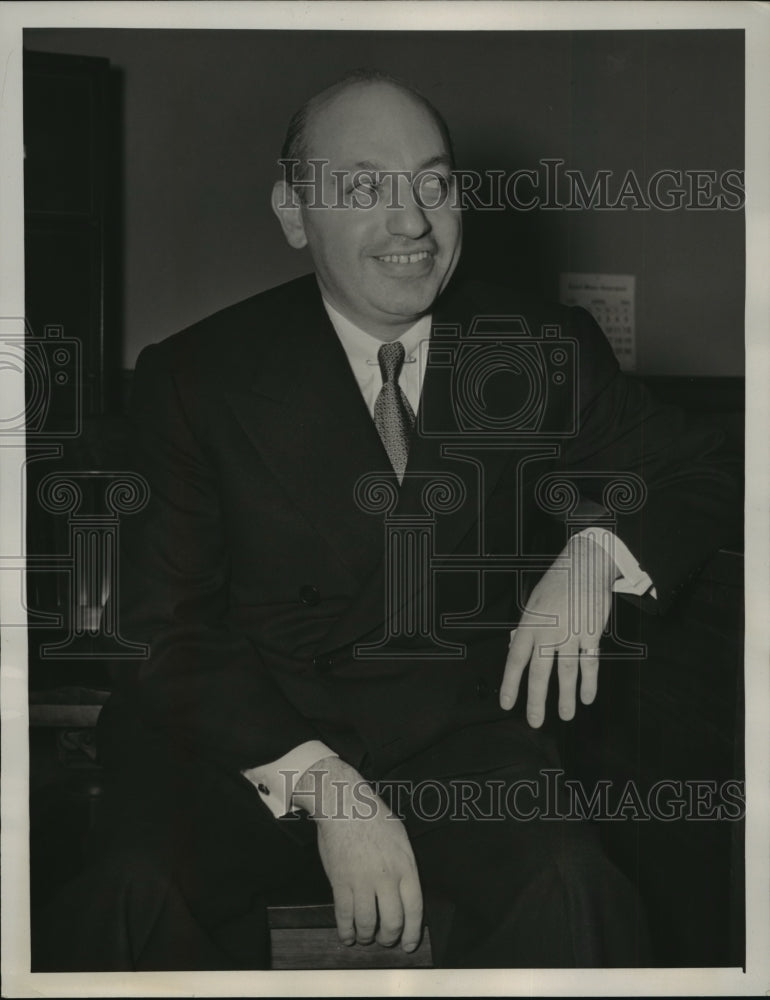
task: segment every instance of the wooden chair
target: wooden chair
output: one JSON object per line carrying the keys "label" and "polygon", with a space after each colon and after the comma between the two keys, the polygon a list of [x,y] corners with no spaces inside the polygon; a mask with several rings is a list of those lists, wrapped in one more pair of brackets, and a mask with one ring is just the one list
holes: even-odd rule
{"label": "wooden chair", "polygon": [[277,970],[381,969],[392,968],[432,968],[432,958],[429,930],[425,928],[420,946],[411,954],[403,951],[400,947],[386,948],[377,944],[345,946],[338,939],[332,904],[315,905],[276,905],[268,908],[272,958],[271,968]]}

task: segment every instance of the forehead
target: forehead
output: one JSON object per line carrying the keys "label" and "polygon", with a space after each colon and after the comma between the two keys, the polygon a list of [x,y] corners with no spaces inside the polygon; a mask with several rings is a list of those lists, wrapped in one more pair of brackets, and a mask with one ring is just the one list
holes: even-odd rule
{"label": "forehead", "polygon": [[411,169],[448,153],[440,130],[429,110],[412,95],[389,83],[355,84],[331,98],[314,112],[308,124],[307,145],[310,156],[328,159],[334,167],[352,167],[364,161],[389,169]]}

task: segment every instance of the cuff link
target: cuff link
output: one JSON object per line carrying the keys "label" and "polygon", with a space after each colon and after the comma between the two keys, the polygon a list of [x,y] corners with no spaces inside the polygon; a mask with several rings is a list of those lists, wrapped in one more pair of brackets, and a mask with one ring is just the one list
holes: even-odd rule
{"label": "cuff link", "polygon": [[302,604],[307,607],[315,606],[319,604],[321,598],[319,589],[313,585],[303,585],[299,591],[299,598]]}

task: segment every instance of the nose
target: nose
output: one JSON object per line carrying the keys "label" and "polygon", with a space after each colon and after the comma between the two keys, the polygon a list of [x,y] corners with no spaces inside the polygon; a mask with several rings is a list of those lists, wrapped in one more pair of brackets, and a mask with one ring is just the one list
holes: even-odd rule
{"label": "nose", "polygon": [[429,220],[425,212],[416,202],[413,192],[410,190],[403,194],[386,208],[386,227],[390,235],[407,237],[413,239],[420,238],[432,229]]}

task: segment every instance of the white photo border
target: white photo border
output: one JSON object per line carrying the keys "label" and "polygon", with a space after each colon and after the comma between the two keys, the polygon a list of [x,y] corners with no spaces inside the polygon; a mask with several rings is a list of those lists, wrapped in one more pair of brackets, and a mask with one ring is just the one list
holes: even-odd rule
{"label": "white photo border", "polygon": [[[767,670],[770,657],[770,418],[770,74],[770,4],[745,2],[442,2],[403,2],[187,2],[77,2],[5,3],[1,10],[0,169],[0,321],[24,322],[22,121],[22,32],[24,28],[114,28],[408,30],[539,30],[739,28],[745,30],[746,48],[746,467],[746,704],[751,707],[746,716],[746,969],[526,970],[378,970],[374,972],[288,972],[31,974],[29,970],[28,812],[28,725],[25,628],[3,628],[0,698],[2,709],[2,949],[3,995],[11,997],[159,996],[428,995],[761,995],[770,989],[770,689]],[[0,558],[19,549],[22,448],[0,448]],[[0,572],[0,623],[19,600],[17,574]],[[24,378],[2,382],[23,410]]]}

